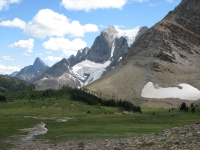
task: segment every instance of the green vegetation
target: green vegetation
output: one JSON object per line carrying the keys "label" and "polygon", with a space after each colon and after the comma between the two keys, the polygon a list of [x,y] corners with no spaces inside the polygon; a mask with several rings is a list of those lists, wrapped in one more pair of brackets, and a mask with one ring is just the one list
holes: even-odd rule
{"label": "green vegetation", "polygon": [[182,103],[180,107],[180,110],[183,111],[188,112],[190,109],[194,114],[196,110],[196,107],[199,105],[194,106],[194,105],[195,104],[191,103],[190,108],[188,107],[186,103]]}
{"label": "green vegetation", "polygon": [[28,83],[22,80],[15,78],[5,75],[0,75],[0,93],[12,92],[17,91],[21,91],[29,89],[35,89],[35,85],[30,83]]}
{"label": "green vegetation", "polygon": [[[73,98],[73,90],[67,87],[65,87],[59,90],[54,90],[36,91],[30,90],[22,92],[9,93],[5,94],[8,103],[0,103],[0,145],[4,145],[1,143],[4,139],[19,138],[19,135],[26,134],[19,129],[30,128],[39,123],[44,122],[48,131],[46,134],[38,136],[36,138],[48,140],[54,142],[71,140],[92,139],[118,138],[132,136],[139,134],[154,133],[177,126],[185,125],[186,124],[199,122],[200,108],[196,106],[195,113],[191,111],[185,112],[178,109],[170,109],[146,108],[142,108],[142,113],[123,113],[124,109],[123,107],[110,107],[102,105],[95,97],[88,93],[86,94],[80,94],[81,93],[77,88],[75,93],[78,93],[84,97]],[[83,100],[83,98],[90,99],[99,102],[93,105]],[[57,121],[59,120],[65,120],[63,121]]]}
{"label": "green vegetation", "polygon": [[92,94],[86,92],[81,89],[74,89],[67,86],[63,86],[61,89],[57,90],[49,89],[42,91],[38,91],[30,90],[22,92],[9,93],[5,94],[8,101],[12,101],[14,98],[17,99],[23,99],[25,98],[31,100],[41,99],[43,100],[46,98],[52,98],[56,99],[65,96],[70,96],[70,100],[71,99],[75,101],[80,101],[90,105],[108,106],[111,107],[120,107],[124,109],[125,111],[140,112],[141,114],[141,109],[139,106],[135,106],[131,103],[127,101],[116,101],[112,99],[110,100],[104,100]]}
{"label": "green vegetation", "polygon": [[4,95],[0,95],[0,102],[6,102],[6,97]]}

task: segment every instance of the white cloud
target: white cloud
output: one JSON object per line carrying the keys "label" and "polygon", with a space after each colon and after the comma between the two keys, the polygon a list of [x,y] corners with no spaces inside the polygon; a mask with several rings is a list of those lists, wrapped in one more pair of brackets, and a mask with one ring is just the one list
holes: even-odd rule
{"label": "white cloud", "polygon": [[49,56],[45,58],[45,61],[53,62],[57,62],[63,59],[61,58],[63,57],[59,57]]}
{"label": "white cloud", "polygon": [[20,0],[0,0],[0,11],[4,9],[8,9],[10,5],[15,3],[19,3],[22,1]]}
{"label": "white cloud", "polygon": [[15,60],[15,59],[8,55],[7,56],[3,56],[2,59],[7,61],[11,61]]}
{"label": "white cloud", "polygon": [[41,9],[36,15],[31,22],[28,23],[24,31],[25,33],[34,37],[41,38],[41,39],[45,38],[49,36],[55,36],[62,37],[67,34],[75,37],[79,37],[84,36],[85,33],[90,32],[96,32],[98,31],[98,27],[96,25],[92,24],[81,25],[79,21],[72,21],[68,19],[65,15],[57,13],[50,9]]}
{"label": "white cloud", "polygon": [[31,53],[34,51],[31,49],[26,50],[23,54],[25,56],[30,56],[30,52]]}
{"label": "white cloud", "polygon": [[31,53],[34,51],[32,50],[34,46],[34,39],[30,39],[28,40],[19,40],[19,41],[14,43],[8,46],[11,48],[14,48],[27,49],[22,55],[26,56],[30,56],[30,52]]}
{"label": "white cloud", "polygon": [[18,19],[20,18],[16,18],[12,21],[9,20],[0,22],[0,26],[13,27],[15,27],[23,29],[26,27],[26,22],[22,20]]}
{"label": "white cloud", "polygon": [[132,1],[141,2],[148,2],[150,0],[134,0]]}
{"label": "white cloud", "polygon": [[33,48],[34,46],[34,39],[31,39],[27,40],[19,40],[19,41],[14,43],[8,46],[11,48],[16,48],[25,49],[29,49],[29,50]]}
{"label": "white cloud", "polygon": [[77,51],[78,50],[79,50],[86,47],[87,46],[86,42],[79,38],[73,39],[75,40],[69,41],[68,39],[64,38],[50,38],[49,41],[44,42],[42,45],[45,49],[52,50],[62,51],[63,54],[69,56],[73,54],[76,55]]}
{"label": "white cloud", "polygon": [[81,10],[88,11],[92,9],[104,9],[113,8],[122,9],[122,7],[126,4],[127,0],[62,0],[61,5],[65,7],[66,9],[71,10]]}
{"label": "white cloud", "polygon": [[0,74],[10,74],[14,72],[15,71],[20,71],[20,68],[16,66],[5,66],[1,64],[0,65]]}

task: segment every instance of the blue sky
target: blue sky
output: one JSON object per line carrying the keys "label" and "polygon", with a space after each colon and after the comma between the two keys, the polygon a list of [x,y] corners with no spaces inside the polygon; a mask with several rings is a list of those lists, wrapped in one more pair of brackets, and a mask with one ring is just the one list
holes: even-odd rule
{"label": "blue sky", "polygon": [[182,0],[100,0],[24,0],[0,0],[0,74],[9,74],[22,68],[28,65],[32,65],[36,57],[40,57],[47,65],[51,66],[55,63],[63,58],[67,58],[72,54],[76,54],[77,50],[81,49],[87,46],[90,48],[94,41],[101,31],[109,25],[113,25],[122,30],[132,29],[138,26],[145,26],[150,27],[165,17],[169,11],[173,10]]}

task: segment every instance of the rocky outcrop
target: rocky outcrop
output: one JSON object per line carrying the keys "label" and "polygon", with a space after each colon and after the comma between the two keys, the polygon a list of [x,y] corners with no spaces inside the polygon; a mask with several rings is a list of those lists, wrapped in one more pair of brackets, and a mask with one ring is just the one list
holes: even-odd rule
{"label": "rocky outcrop", "polygon": [[107,98],[115,97],[117,99],[124,99],[141,104],[146,103],[147,99],[141,98],[141,93],[144,85],[150,81],[162,87],[170,87],[177,86],[181,83],[186,83],[200,89],[200,81],[199,83],[200,75],[200,31],[199,33],[200,23],[199,19],[200,13],[199,9],[200,5],[200,0],[184,0],[176,7],[174,11],[169,12],[163,19],[148,30],[133,44],[130,50],[123,58],[117,67],[97,81],[96,81],[87,87],[92,91],[98,93]]}
{"label": "rocky outcrop", "polygon": [[89,49],[88,47],[85,48],[81,50],[78,50],[76,57],[77,60],[83,60],[88,53]]}
{"label": "rocky outcrop", "polygon": [[88,57],[87,55],[88,60],[90,60],[97,63],[102,63],[106,61],[110,58],[111,51],[113,44],[114,41],[118,32],[113,26],[109,26],[109,27],[105,29],[101,32],[100,36],[99,36],[95,39],[94,43],[88,53]]}
{"label": "rocky outcrop", "polygon": [[112,70],[121,60],[124,56],[129,50],[130,48],[129,49],[127,41],[124,37],[120,37],[120,38],[115,39],[114,46],[114,50],[112,58],[110,58],[111,60],[111,64],[106,68],[106,72],[104,73],[106,73]]}

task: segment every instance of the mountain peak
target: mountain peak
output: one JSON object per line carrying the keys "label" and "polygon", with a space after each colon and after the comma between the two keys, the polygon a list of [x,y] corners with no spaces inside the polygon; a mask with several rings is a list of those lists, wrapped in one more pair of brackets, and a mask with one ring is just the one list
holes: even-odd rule
{"label": "mountain peak", "polygon": [[113,34],[117,33],[118,33],[118,32],[114,26],[110,25],[105,29],[104,28],[103,32],[110,33],[115,33]]}
{"label": "mountain peak", "polygon": [[34,62],[33,66],[41,65],[45,67],[48,66],[38,57],[37,57]]}

